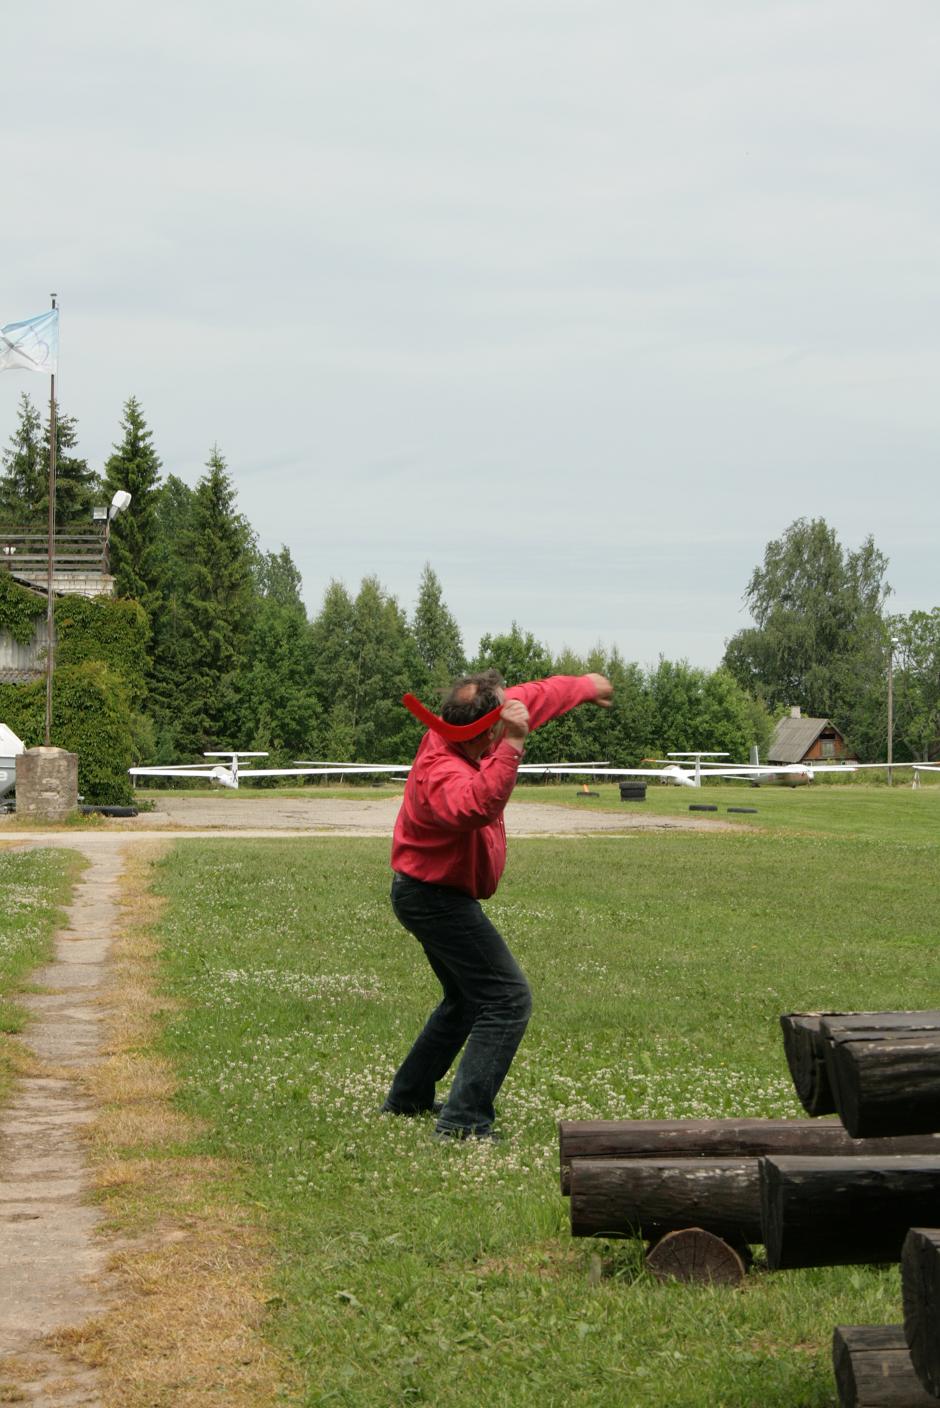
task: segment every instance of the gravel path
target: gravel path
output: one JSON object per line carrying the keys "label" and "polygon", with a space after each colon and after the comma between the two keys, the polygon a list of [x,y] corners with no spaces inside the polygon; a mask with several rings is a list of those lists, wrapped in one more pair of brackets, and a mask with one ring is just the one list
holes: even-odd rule
{"label": "gravel path", "polygon": [[[130,832],[169,827],[196,832],[211,830],[262,833],[269,830],[279,832],[390,836],[400,804],[400,797],[345,799],[281,797],[273,792],[263,795],[243,796],[227,792],[211,798],[168,793],[158,801],[158,811],[142,814],[134,820],[109,822],[107,826]],[[666,817],[632,808],[617,812],[590,810],[511,800],[505,814],[508,834],[516,836],[561,836],[644,830],[711,830],[729,825],[725,822],[688,816]],[[5,834],[0,818],[0,838]]]}
{"label": "gravel path", "polygon": [[100,1029],[104,1014],[100,999],[117,911],[124,842],[117,836],[106,837],[108,845],[88,844],[80,833],[54,838],[84,853],[90,862],[72,895],[65,928],[56,933],[53,961],[30,975],[40,991],[17,998],[34,1016],[22,1040],[45,1073],[21,1078],[0,1122],[0,1399],[38,1405],[91,1406],[100,1404],[96,1372],[55,1351],[45,1337],[86,1320],[104,1306],[105,1248],[94,1235],[101,1215],[89,1200],[89,1179],[80,1131],[95,1113],[78,1082],[83,1071],[102,1059]]}

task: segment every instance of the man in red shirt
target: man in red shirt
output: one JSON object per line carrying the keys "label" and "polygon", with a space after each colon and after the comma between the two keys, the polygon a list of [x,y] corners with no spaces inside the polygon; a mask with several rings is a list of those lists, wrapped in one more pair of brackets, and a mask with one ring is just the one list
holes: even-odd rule
{"label": "man in red shirt", "polygon": [[[497,672],[489,671],[457,680],[446,697],[441,714],[448,725],[469,726],[499,708],[499,719],[465,741],[451,742],[432,729],[424,736],[411,769],[393,837],[391,903],[399,922],[419,940],[444,993],[394,1078],[382,1110],[406,1116],[433,1110],[438,1116],[437,1133],[443,1137],[493,1138],[494,1101],[522,1039],[531,1010],[531,994],[525,975],[478,901],[494,894],[506,862],[506,841],[503,812],[513,788],[528,732],[586,701],[610,707],[612,684],[598,673],[578,677],[558,676],[505,689]],[[446,1103],[435,1101],[435,1088],[463,1049]]]}

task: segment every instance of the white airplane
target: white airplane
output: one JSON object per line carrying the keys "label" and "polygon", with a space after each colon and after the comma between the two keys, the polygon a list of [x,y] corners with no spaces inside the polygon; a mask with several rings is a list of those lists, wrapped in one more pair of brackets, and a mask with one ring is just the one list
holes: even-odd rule
{"label": "white airplane", "polygon": [[[241,782],[262,778],[281,777],[331,777],[349,775],[389,774],[392,781],[402,779],[410,770],[411,764],[376,764],[341,762],[323,762],[316,760],[295,760],[294,767],[269,769],[241,768],[240,759],[268,757],[266,752],[222,751],[205,753],[203,757],[228,759],[228,763],[210,764],[205,763],[137,766],[128,770],[133,780],[160,777],[186,779],[201,778],[236,791]],[[541,764],[521,765],[519,772],[542,774],[548,770]],[[592,771],[597,765],[589,763],[572,765]]]}
{"label": "white airplane", "polygon": [[664,783],[699,789],[704,781],[723,779],[749,782],[758,786],[762,781],[775,782],[794,787],[812,782],[817,774],[832,771],[844,773],[854,771],[855,764],[811,764],[762,765],[755,763],[746,765],[718,764],[706,760],[728,757],[727,753],[701,752],[669,753],[666,760],[659,767],[635,768],[591,769],[566,765],[549,767],[543,771],[560,775],[575,775],[586,771],[596,778],[608,777],[612,779],[622,777],[655,778]]}
{"label": "white airplane", "polygon": [[[184,779],[203,778],[230,789],[237,790],[241,782],[264,778],[285,777],[334,776],[350,769],[348,764],[319,765],[264,769],[240,767],[240,759],[268,757],[268,752],[222,751],[205,753],[203,757],[229,759],[227,764],[190,764],[142,766],[130,768],[128,772],[135,781],[139,778],[163,777]],[[378,771],[397,770],[394,765],[362,765],[359,771]]]}
{"label": "white airplane", "polygon": [[[812,783],[819,775],[831,773],[848,775],[867,768],[888,769],[888,763],[862,764],[852,762],[838,763],[750,764],[701,766],[701,758],[727,755],[703,754],[669,754],[669,758],[691,758],[695,763],[694,767],[672,763],[657,768],[619,769],[588,769],[564,765],[541,769],[547,773],[565,776],[588,772],[595,778],[643,777],[656,778],[662,782],[694,788],[702,785],[703,780],[722,779],[749,783],[754,786],[771,783],[793,788]],[[914,770],[912,787],[920,787],[920,772],[940,772],[940,764],[912,763],[891,763],[891,768],[910,768]]]}
{"label": "white airplane", "polygon": [[[351,774],[359,772],[371,773],[376,772],[394,773],[403,775],[410,772],[411,764],[371,764],[351,762],[341,763],[335,762],[327,763],[321,760],[295,760],[295,765],[305,767],[328,767]],[[548,771],[551,765],[537,764],[521,764],[517,770],[519,773],[540,774]],[[607,767],[606,761],[591,762],[591,761],[575,763],[570,766],[588,770]]]}

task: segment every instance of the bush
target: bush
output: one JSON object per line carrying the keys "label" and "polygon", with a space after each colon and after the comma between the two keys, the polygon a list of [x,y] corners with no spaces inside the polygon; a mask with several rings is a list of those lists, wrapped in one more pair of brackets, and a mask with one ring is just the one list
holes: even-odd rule
{"label": "bush", "polygon": [[[120,676],[101,661],[89,661],[83,664],[59,666],[54,673],[52,709],[52,743],[79,755],[79,790],[88,804],[129,804],[133,796],[128,770],[133,760],[132,719],[127,687]],[[45,681],[27,685],[0,685],[0,718],[20,736],[27,747],[40,746],[45,740]]]}

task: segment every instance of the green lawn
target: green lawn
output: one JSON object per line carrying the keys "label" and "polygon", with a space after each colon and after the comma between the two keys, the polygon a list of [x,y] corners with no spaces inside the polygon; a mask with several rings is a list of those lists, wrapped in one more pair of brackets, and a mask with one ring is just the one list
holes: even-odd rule
{"label": "green lawn", "polygon": [[29,972],[49,956],[53,931],[62,920],[61,905],[66,900],[69,886],[79,865],[78,859],[69,852],[57,850],[8,851],[0,848],[0,1095],[5,1088],[8,1076],[8,1065],[2,1045],[2,1034],[18,1032],[24,1024],[25,1014],[13,999],[18,985]]}
{"label": "green lawn", "polygon": [[[308,1404],[506,1406],[596,1404],[815,1408],[835,1401],[828,1355],[835,1323],[897,1322],[901,1312],[897,1270],[850,1268],[771,1275],[758,1267],[739,1292],[658,1285],[646,1276],[635,1244],[572,1242],[557,1179],[556,1121],[562,1117],[797,1116],[776,1021],[781,1011],[806,1007],[940,1006],[940,961],[935,940],[940,793],[874,788],[778,790],[713,788],[720,805],[757,804],[758,816],[731,834],[656,833],[512,843],[508,873],[490,909],[528,971],[536,997],[533,1021],[500,1100],[501,1145],[439,1146],[427,1120],[398,1120],[376,1114],[389,1078],[436,996],[416,942],[397,927],[388,907],[387,844],[368,840],[186,843],[176,846],[157,872],[168,906],[161,927],[167,985],[185,1002],[163,1042],[182,1070],[184,1106],[209,1122],[201,1147],[240,1161],[244,1193],[274,1233],[280,1251],[269,1328],[302,1367]],[[645,807],[680,812],[700,795],[657,787]],[[598,1251],[605,1275],[588,1276]]]}

